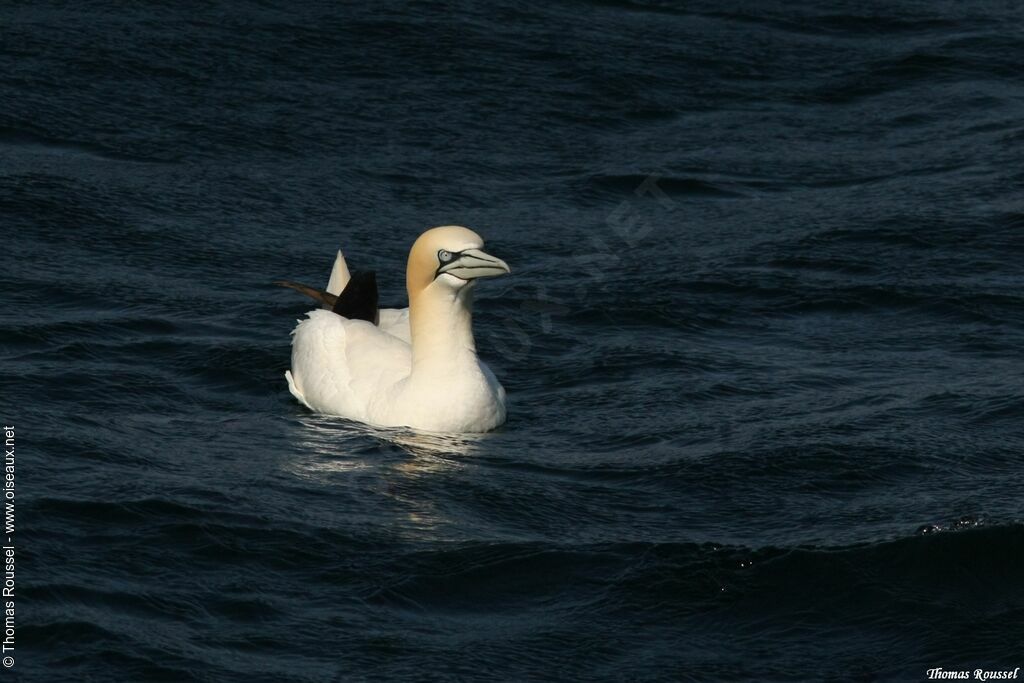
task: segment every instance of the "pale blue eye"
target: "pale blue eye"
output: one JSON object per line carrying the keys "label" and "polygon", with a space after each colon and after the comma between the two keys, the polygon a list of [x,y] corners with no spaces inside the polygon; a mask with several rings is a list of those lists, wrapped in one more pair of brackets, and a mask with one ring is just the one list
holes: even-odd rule
{"label": "pale blue eye", "polygon": [[452,253],[443,249],[438,252],[438,257],[441,262],[444,263],[451,261],[452,257]]}

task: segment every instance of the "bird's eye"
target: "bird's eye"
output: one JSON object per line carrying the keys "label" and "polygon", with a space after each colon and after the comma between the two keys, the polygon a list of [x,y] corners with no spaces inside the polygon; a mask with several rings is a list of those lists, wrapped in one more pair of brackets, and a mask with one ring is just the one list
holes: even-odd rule
{"label": "bird's eye", "polygon": [[440,262],[445,263],[451,261],[452,257],[452,253],[446,250],[442,249],[443,250],[439,250],[438,255]]}

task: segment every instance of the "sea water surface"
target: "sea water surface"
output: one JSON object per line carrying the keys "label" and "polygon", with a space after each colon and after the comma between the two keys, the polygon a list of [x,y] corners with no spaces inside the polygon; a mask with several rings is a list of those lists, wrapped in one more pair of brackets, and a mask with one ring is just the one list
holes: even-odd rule
{"label": "sea water surface", "polygon": [[[30,681],[687,680],[925,680],[926,670],[1024,667],[1024,8],[1009,2],[687,2],[584,0],[561,2],[48,2],[0,4],[0,188],[3,415],[17,430],[17,674]],[[384,304],[403,306],[405,254],[420,230],[450,222],[474,227],[514,272],[477,288],[476,345],[509,392],[509,423],[492,434],[459,438],[371,428],[308,412],[287,393],[290,332],[309,302],[269,283],[281,277],[323,286],[338,247],[356,268],[377,270]]]}

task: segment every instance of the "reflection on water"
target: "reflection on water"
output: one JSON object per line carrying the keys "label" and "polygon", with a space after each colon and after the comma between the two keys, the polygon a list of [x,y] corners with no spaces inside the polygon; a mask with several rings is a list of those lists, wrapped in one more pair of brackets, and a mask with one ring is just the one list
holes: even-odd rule
{"label": "reflection on water", "polygon": [[473,462],[467,458],[479,452],[485,435],[464,435],[416,432],[408,429],[375,427],[332,416],[305,414],[290,423],[288,438],[295,446],[281,466],[288,473],[306,481],[305,486],[325,487],[340,496],[351,498],[352,509],[370,525],[386,527],[376,531],[381,537],[395,536],[411,542],[450,541],[461,537],[455,513],[439,502],[439,494],[453,485],[452,480],[462,477]]}
{"label": "reflection on water", "polygon": [[[487,435],[420,432],[405,428],[376,427],[333,416],[310,414],[298,417],[293,433],[296,457],[285,466],[302,477],[319,478],[326,474],[378,468],[384,464],[390,469],[409,475],[419,475],[463,468],[461,459],[479,452],[481,442]],[[382,457],[381,449],[403,454],[408,457],[398,459]]]}
{"label": "reflection on water", "polygon": [[420,456],[433,456],[437,457],[448,456],[456,457],[473,455],[479,452],[481,444],[486,435],[482,434],[452,434],[425,432],[419,432],[411,430],[394,430],[386,438],[413,455]]}

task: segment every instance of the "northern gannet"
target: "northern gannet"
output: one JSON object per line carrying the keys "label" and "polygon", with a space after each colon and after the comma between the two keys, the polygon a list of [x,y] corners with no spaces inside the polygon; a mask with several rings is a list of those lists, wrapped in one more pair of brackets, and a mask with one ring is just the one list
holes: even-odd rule
{"label": "northern gannet", "polygon": [[338,252],[326,292],[288,282],[281,282],[325,303],[331,310],[311,310],[292,332],[292,367],[285,373],[291,393],[310,409],[380,426],[404,426],[431,432],[484,432],[503,424],[506,418],[506,393],[491,371],[477,356],[472,329],[472,293],[477,279],[510,273],[507,263],[482,251],[483,241],[475,232],[461,226],[442,226],[425,231],[413,244],[407,261],[406,278],[409,308],[377,310],[377,290],[373,274],[351,276],[342,253]]}

